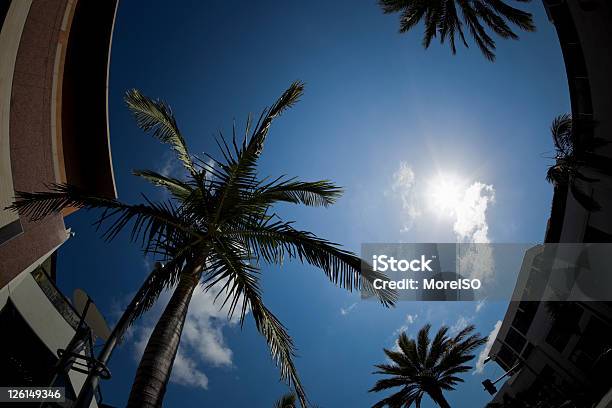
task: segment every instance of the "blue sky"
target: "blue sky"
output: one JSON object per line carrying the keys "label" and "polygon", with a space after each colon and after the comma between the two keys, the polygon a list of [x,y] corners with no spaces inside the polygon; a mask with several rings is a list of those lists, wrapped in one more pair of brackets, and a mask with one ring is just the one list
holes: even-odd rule
{"label": "blue sky", "polygon": [[[552,191],[543,179],[553,151],[548,128],[555,115],[569,111],[569,100],[562,57],[554,30],[539,1],[527,6],[535,15],[538,32],[521,34],[521,41],[499,41],[497,63],[488,63],[476,49],[460,49],[454,58],[446,46],[421,47],[421,28],[404,36],[397,33],[397,16],[382,14],[374,0],[293,2],[183,1],[171,7],[163,1],[120,3],[113,41],[109,100],[112,153],[119,196],[123,201],[138,202],[140,191],[158,200],[166,197],[130,174],[132,169],[148,168],[178,174],[168,149],[138,130],[121,101],[124,91],[133,87],[170,102],[193,152],[218,154],[212,138],[218,130],[230,131],[233,119],[241,126],[250,112],[257,114],[297,78],[307,83],[303,100],[274,123],[261,162],[261,175],[289,174],[306,180],[331,179],[347,189],[339,204],[327,209],[280,206],[277,212],[301,226],[358,252],[362,242],[450,242],[478,238],[493,242],[539,242],[543,239]],[[374,384],[373,365],[384,361],[383,347],[392,347],[399,328],[413,334],[425,323],[458,327],[471,322],[486,336],[505,313],[506,303],[401,303],[391,311],[330,285],[321,271],[295,263],[263,270],[263,286],[266,303],[287,326],[299,349],[297,365],[312,402],[322,407],[367,407],[384,396],[366,392]],[[165,407],[268,407],[286,390],[262,340],[250,320],[242,330],[212,307],[206,294],[198,293],[191,307],[180,358],[167,393]],[[77,234],[60,251],[58,282],[67,293],[80,286],[88,291],[111,322],[145,278],[150,263],[124,235],[111,244],[103,243],[90,226],[97,214],[80,211],[65,221]],[[114,378],[102,384],[105,401],[121,407],[127,399],[140,349],[159,307],[137,324],[129,340],[116,352],[110,366]],[[447,395],[453,407],[483,406],[488,399],[479,382],[502,374],[498,366],[486,365],[482,374],[465,374],[466,383]],[[454,192],[453,199],[468,209],[462,213],[432,203],[432,190],[439,193],[440,181]]]}

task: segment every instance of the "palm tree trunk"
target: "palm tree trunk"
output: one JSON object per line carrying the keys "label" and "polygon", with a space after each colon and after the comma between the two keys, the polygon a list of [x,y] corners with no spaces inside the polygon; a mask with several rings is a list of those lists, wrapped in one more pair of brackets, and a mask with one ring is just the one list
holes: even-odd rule
{"label": "palm tree trunk", "polygon": [[[107,340],[104,344],[103,348],[98,356],[98,362],[105,366],[108,362],[114,350],[120,339],[130,326],[133,310],[137,305],[142,293],[146,292],[146,281],[141,287],[121,316]],[[96,370],[91,370],[79,392],[74,408],[88,408],[92,401],[100,379],[100,373]]]}
{"label": "palm tree trunk", "polygon": [[199,273],[183,273],[175,290],[169,302],[154,329],[149,339],[142,358],[138,367],[127,405],[128,408],[156,408],[161,407],[164,396],[178,348],[188,308],[193,292],[199,281]]}

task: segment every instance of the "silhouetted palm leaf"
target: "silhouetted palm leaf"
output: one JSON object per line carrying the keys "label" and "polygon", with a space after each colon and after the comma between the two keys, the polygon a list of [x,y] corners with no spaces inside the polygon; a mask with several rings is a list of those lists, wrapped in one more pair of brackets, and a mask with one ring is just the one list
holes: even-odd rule
{"label": "silhouetted palm leaf", "polygon": [[[448,38],[452,53],[456,54],[456,38],[458,37],[465,46],[469,46],[465,36],[465,29],[469,32],[484,56],[489,60],[494,61],[496,44],[485,28],[486,27],[502,38],[518,40],[518,36],[507,23],[508,21],[524,31],[536,31],[531,14],[511,6],[501,0],[379,0],[379,4],[385,13],[400,13],[400,33],[405,33],[422,21],[424,22],[423,46],[428,49],[432,40],[439,35],[441,44]],[[528,2],[531,0],[516,0],[520,2]]]}
{"label": "silhouetted palm leaf", "polygon": [[288,393],[284,395],[281,398],[275,402],[274,407],[275,408],[296,408],[296,395],[293,393]]}
{"label": "silhouetted palm leaf", "polygon": [[594,163],[592,152],[594,148],[601,146],[607,142],[579,135],[579,129],[593,124],[573,121],[571,115],[563,114],[556,117],[551,124],[551,133],[556,152],[555,157],[555,164],[549,167],[546,176],[548,182],[564,185],[568,185],[572,196],[588,211],[598,211],[602,208],[597,201],[583,189],[583,183],[591,183],[599,181],[599,179],[587,176],[583,173],[583,169],[589,169],[606,175],[610,170]]}

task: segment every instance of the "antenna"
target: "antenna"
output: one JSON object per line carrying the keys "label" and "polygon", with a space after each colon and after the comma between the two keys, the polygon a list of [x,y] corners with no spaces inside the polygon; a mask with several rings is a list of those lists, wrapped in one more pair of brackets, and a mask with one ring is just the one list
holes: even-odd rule
{"label": "antenna", "polygon": [[77,288],[73,294],[74,306],[78,313],[82,316],[84,321],[91,329],[94,335],[105,341],[109,338],[111,331],[103,316],[98,309],[89,296],[84,290]]}

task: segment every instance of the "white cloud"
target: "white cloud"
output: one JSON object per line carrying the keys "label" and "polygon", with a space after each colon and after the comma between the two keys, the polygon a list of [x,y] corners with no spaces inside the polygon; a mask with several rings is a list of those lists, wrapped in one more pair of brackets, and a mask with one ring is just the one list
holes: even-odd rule
{"label": "white cloud", "polygon": [[479,355],[477,360],[476,367],[473,374],[479,374],[483,373],[485,361],[488,356],[496,338],[501,326],[502,322],[503,321],[499,320],[495,324],[493,329],[489,335],[486,343],[483,349]]}
{"label": "white cloud", "polygon": [[412,229],[416,220],[420,218],[427,208],[434,208],[439,216],[441,209],[436,206],[435,200],[444,200],[444,216],[450,216],[453,224],[453,229],[457,242],[466,243],[490,243],[487,211],[495,201],[495,190],[493,186],[477,181],[470,184],[458,179],[443,177],[436,182],[444,184],[438,185],[434,182],[437,195],[442,193],[442,197],[432,197],[432,192],[419,186],[423,185],[413,169],[407,162],[401,160],[398,170],[393,173],[390,189],[384,194],[399,199],[402,210],[402,224],[400,230],[404,232]]}
{"label": "white cloud", "polygon": [[460,316],[459,316],[457,320],[449,329],[449,333],[451,334],[455,334],[459,332],[471,324],[474,319],[474,316],[467,317],[462,315]]}
{"label": "white cloud", "polygon": [[414,223],[415,219],[421,215],[421,212],[417,203],[414,192],[415,182],[415,175],[412,169],[407,162],[401,161],[399,168],[392,176],[393,180],[391,187],[391,194],[400,198],[402,210],[404,216],[401,231],[404,232],[410,230]]}
{"label": "white cloud", "polygon": [[[172,370],[170,381],[178,384],[206,389],[208,388],[208,377],[201,371],[197,367],[197,363],[194,359],[187,356],[184,352],[182,346],[177,353]],[[135,355],[136,361],[140,361],[148,340],[153,330],[152,326],[141,327],[137,328],[138,334],[134,342]]]}
{"label": "white cloud", "polygon": [[482,299],[476,303],[475,310],[476,313],[479,313],[485,305],[485,299]]}
{"label": "white cloud", "polygon": [[[228,306],[220,308],[222,295],[215,304],[214,299],[223,285],[223,281],[205,293],[200,287],[196,288],[193,294],[184,326],[180,344],[173,368],[170,381],[179,384],[207,389],[208,385],[208,378],[201,368],[203,364],[231,367],[233,363],[233,352],[227,344],[223,335],[223,330],[238,325],[238,316],[234,315],[231,321],[227,319]],[[129,337],[134,339],[135,358],[139,362],[155,323],[161,314],[171,295],[171,291],[163,293],[153,310],[143,319],[143,323],[138,324],[132,330],[133,334]],[[236,309],[240,310],[241,302]]]}
{"label": "white cloud", "polygon": [[222,329],[228,325],[232,326],[238,324],[238,318],[236,313],[231,320],[227,321],[227,305],[223,309],[219,309],[220,303],[214,304],[214,298],[218,292],[215,286],[205,293],[201,288],[196,288],[191,301],[186,321],[183,329],[182,346],[188,348],[206,362],[216,366],[232,366],[232,351],[226,344],[223,335]]}
{"label": "white cloud", "polygon": [[418,317],[418,315],[416,314],[407,314],[406,318],[406,322],[409,324],[413,324],[416,320]]}
{"label": "white cloud", "polygon": [[459,242],[489,243],[488,230],[488,224],[486,214],[488,206],[495,201],[495,191],[492,185],[486,185],[480,182],[475,182],[468,187],[455,208],[455,215],[456,219],[453,228]]}
{"label": "white cloud", "polygon": [[[404,324],[402,324],[399,328],[394,331],[394,336],[397,336],[403,332],[406,332],[409,328],[409,326],[415,323],[418,318],[418,314],[407,314],[405,320]],[[397,339],[394,340],[397,341]]]}
{"label": "white cloud", "polygon": [[485,244],[465,244],[460,247],[461,254],[458,257],[458,265],[459,273],[463,278],[478,279],[485,281],[491,279],[494,273],[494,265],[493,246]]}
{"label": "white cloud", "polygon": [[195,387],[204,389],[208,389],[208,378],[204,373],[197,369],[197,363],[192,359],[185,356],[180,350],[176,356],[172,372],[171,381],[182,385]]}
{"label": "white cloud", "polygon": [[455,211],[456,218],[453,228],[458,242],[463,243],[480,245],[465,245],[461,247],[462,252],[459,258],[459,273],[464,277],[468,278],[486,280],[492,277],[494,270],[493,246],[482,244],[489,244],[487,212],[488,207],[495,201],[495,191],[492,185],[486,185],[479,182],[475,182],[467,188]]}
{"label": "white cloud", "polygon": [[345,308],[341,308],[340,311],[341,315],[343,315],[344,316],[349,314],[352,310],[356,308],[357,304],[358,303],[354,303],[349,306]]}

